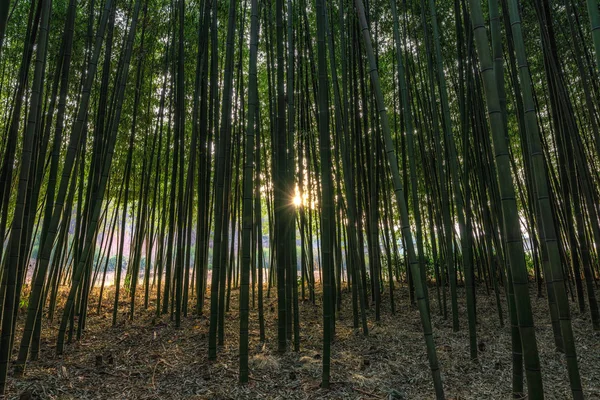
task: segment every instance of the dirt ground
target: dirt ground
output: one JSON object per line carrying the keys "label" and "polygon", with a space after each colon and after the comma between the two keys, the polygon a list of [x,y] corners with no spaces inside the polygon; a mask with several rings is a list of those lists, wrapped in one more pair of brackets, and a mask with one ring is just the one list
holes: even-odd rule
{"label": "dirt ground", "polygon": [[[257,310],[250,309],[250,382],[245,385],[238,384],[238,339],[239,335],[238,292],[232,290],[231,309],[226,316],[225,345],[219,349],[217,361],[208,361],[208,317],[188,315],[177,329],[167,315],[155,320],[153,301],[147,311],[140,303],[134,322],[127,319],[128,303],[122,302],[118,325],[111,327],[112,291],[105,298],[101,315],[96,315],[97,296],[91,299],[87,330],[80,341],[67,345],[63,356],[54,355],[58,320],[44,327],[40,360],[28,363],[24,377],[10,377],[7,398],[42,399],[398,399],[426,399],[435,398],[417,309],[409,304],[407,287],[400,287],[395,293],[397,313],[391,316],[388,292],[383,297],[381,322],[374,323],[374,310],[368,310],[369,337],[352,328],[351,294],[344,292],[342,308],[336,328],[336,339],[332,347],[331,390],[320,389],[322,325],[321,305],[305,301],[300,303],[301,349],[298,353],[290,350],[282,356],[277,353],[276,327],[277,305],[274,292],[265,301],[266,343],[259,343]],[[438,314],[439,307],[433,296],[431,304],[435,338],[447,399],[511,399],[511,351],[509,326],[500,327],[493,294],[488,296],[482,289],[477,298],[479,362],[470,362],[464,293],[459,293],[461,331],[453,333],[451,319],[445,320]],[[571,399],[564,355],[555,352],[546,299],[532,296],[545,390],[547,399]],[[600,332],[593,333],[588,314],[581,314],[573,307],[572,318],[585,397],[600,399]]]}

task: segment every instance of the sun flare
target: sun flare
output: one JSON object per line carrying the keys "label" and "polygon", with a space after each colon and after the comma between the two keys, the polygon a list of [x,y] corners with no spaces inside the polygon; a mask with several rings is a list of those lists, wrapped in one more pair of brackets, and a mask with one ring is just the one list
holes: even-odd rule
{"label": "sun flare", "polygon": [[295,207],[300,207],[302,204],[302,200],[301,196],[297,193],[296,193],[293,199],[293,203]]}

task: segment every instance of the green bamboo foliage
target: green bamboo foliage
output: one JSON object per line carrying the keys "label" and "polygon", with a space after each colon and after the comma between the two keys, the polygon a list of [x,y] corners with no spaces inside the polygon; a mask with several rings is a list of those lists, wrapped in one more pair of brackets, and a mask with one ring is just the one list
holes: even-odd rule
{"label": "green bamboo foliage", "polygon": [[194,106],[192,114],[193,132],[199,137],[198,178],[197,186],[198,200],[196,229],[197,239],[194,261],[195,266],[196,312],[201,313],[203,306],[206,284],[206,246],[205,242],[208,219],[209,202],[207,196],[207,170],[209,158],[207,154],[208,128],[208,53],[210,18],[210,2],[203,2],[201,29],[198,36],[198,54],[196,70],[196,78],[194,102]]}
{"label": "green bamboo foliage", "polygon": [[[179,174],[178,179],[178,203],[177,230],[177,243],[175,263],[175,316],[176,326],[179,327],[181,323],[182,304],[183,296],[183,268],[183,250],[185,238],[184,231],[186,220],[186,214],[187,208],[184,202],[184,155],[185,125],[185,99],[184,86],[185,82],[184,71],[184,31],[185,9],[184,0],[179,0],[176,13],[177,17],[178,43],[176,70],[175,123],[176,137],[176,145],[178,149],[175,154],[179,157],[179,165],[177,166]],[[175,228],[171,225],[171,229]]]}
{"label": "green bamboo foliage", "polygon": [[[17,86],[15,100],[9,117],[7,135],[5,139],[6,144],[3,153],[3,158],[0,173],[0,237],[5,238],[8,224],[8,218],[9,206],[12,188],[12,180],[16,158],[17,134],[19,129],[21,116],[21,111],[23,107],[24,94],[26,89],[32,56],[37,33],[42,2],[38,2],[36,7],[32,2],[29,8],[27,27],[25,35],[24,48],[19,68]],[[8,256],[10,245],[5,250],[3,246],[0,256],[0,265],[4,265]],[[2,279],[2,300],[6,292],[8,274],[3,272]],[[2,312],[5,308],[1,308]]]}
{"label": "green bamboo foliage", "polygon": [[[328,47],[334,97],[336,126],[341,127],[341,139],[340,137],[344,181],[347,206],[348,219],[347,232],[347,245],[349,248],[350,256],[348,262],[351,271],[353,284],[353,301],[360,305],[361,326],[364,334],[368,335],[368,328],[365,310],[366,306],[363,291],[362,282],[359,276],[359,258],[356,227],[357,223],[355,191],[355,179],[353,175],[353,170],[350,157],[350,138],[347,117],[348,113],[347,98],[347,93],[344,94],[343,107],[338,83],[337,68],[333,41],[330,29],[328,29]],[[342,66],[343,83],[346,84],[348,78],[346,64],[343,59]],[[340,18],[344,18],[345,11],[340,9]],[[355,326],[358,326],[358,318],[356,318]],[[345,40],[342,45],[342,49],[345,49]],[[339,5],[343,8],[343,0]],[[344,32],[341,39],[345,39]],[[344,27],[343,22],[339,26]]]}
{"label": "green bamboo foliage", "polygon": [[[255,131],[258,98],[257,81],[257,62],[259,27],[259,21],[258,0],[251,0],[250,43],[249,73],[248,90],[249,95],[248,104],[248,112],[245,148],[245,159],[243,185],[243,201],[242,205],[243,215],[242,256],[240,297],[240,382],[244,383],[248,381],[248,331],[249,309],[249,289],[252,237],[252,231],[254,226],[253,219],[254,171]],[[261,233],[259,240],[263,241]],[[261,270],[262,265],[258,265]]]}
{"label": "green bamboo foliage", "polygon": [[80,258],[74,266],[71,288],[67,299],[65,305],[58,333],[56,349],[56,354],[62,354],[64,347],[64,343],[67,326],[74,310],[75,297],[81,283],[82,274],[83,276],[88,259],[95,241],[95,233],[97,228],[108,178],[114,152],[118,127],[120,120],[132,51],[140,8],[141,0],[136,0],[131,23],[123,50],[123,60],[117,92],[115,114],[110,129],[105,157],[103,161],[101,178],[93,202],[93,207],[89,226],[87,227],[86,238]]}
{"label": "green bamboo foliage", "polygon": [[[215,359],[217,352],[217,325],[219,320],[218,315],[221,311],[219,306],[220,300],[219,296],[224,284],[221,280],[226,266],[221,263],[223,259],[222,254],[223,250],[221,244],[223,240],[223,236],[227,234],[227,227],[224,216],[226,209],[224,196],[225,176],[226,148],[230,139],[230,129],[227,129],[231,111],[231,102],[233,67],[233,40],[235,31],[236,13],[236,3],[231,0],[229,6],[224,82],[224,93],[220,135],[217,148],[215,188],[214,213],[215,219],[213,264],[211,290],[211,305],[209,339],[209,359]],[[213,8],[213,19],[217,19],[216,8]]]}
{"label": "green bamboo foliage", "polygon": [[[52,234],[51,239],[53,243],[56,233],[56,226],[52,232],[50,229],[52,221],[54,192],[58,170],[59,152],[64,124],[64,117],[68,87],[70,64],[70,58],[73,41],[73,26],[75,21],[76,1],[72,0],[69,5],[69,13],[65,29],[63,45],[64,55],[61,76],[61,84],[53,143],[53,147],[48,184],[47,198],[41,238],[41,243],[46,245],[42,248],[41,256],[38,260],[38,272],[31,292],[24,332],[19,349],[17,365],[22,364],[23,368],[19,367],[22,373],[29,352],[34,326],[40,324],[33,321],[41,317],[40,312],[43,287],[48,267],[48,258],[53,244],[47,242],[48,234]],[[65,180],[66,185],[69,180]],[[58,223],[58,218],[54,221]],[[64,201],[64,192],[62,198]],[[60,195],[58,201],[61,201]]]}
{"label": "green bamboo foliage", "polygon": [[513,178],[510,170],[508,149],[503,130],[502,116],[495,75],[481,7],[479,0],[469,0],[470,15],[477,52],[480,63],[479,67],[484,84],[487,107],[492,133],[494,148],[498,183],[500,190],[503,222],[505,231],[509,266],[511,274],[522,346],[523,351],[529,398],[543,398],[543,391],[538,350],[536,341],[528,287],[528,280],[522,240],[514,190]]}
{"label": "green bamboo foliage", "polygon": [[[488,1],[490,17],[490,26],[492,42],[492,49],[494,57],[494,71],[499,95],[499,99],[503,120],[503,130],[508,137],[507,114],[506,104],[502,101],[505,99],[503,54],[498,5],[497,0]],[[508,269],[508,279],[506,292],[508,296],[510,322],[511,326],[512,366],[512,387],[513,393],[523,393],[523,354],[518,322],[516,306],[514,294],[514,288],[512,284],[512,275],[509,267]],[[494,189],[496,184],[494,181]]]}
{"label": "green bamboo foliage", "polygon": [[[394,38],[396,46],[396,54],[398,73],[398,78],[402,109],[404,119],[407,145],[408,149],[407,153],[409,161],[411,188],[410,192],[412,200],[414,220],[416,225],[417,245],[419,261],[419,267],[421,271],[421,276],[425,278],[424,253],[420,204],[418,196],[418,187],[416,171],[414,136],[413,118],[407,85],[407,80],[403,60],[399,27],[399,20],[395,0],[390,0],[391,8],[394,21]],[[426,283],[426,278],[422,281]]]}
{"label": "green bamboo foliage", "polygon": [[547,183],[548,179],[545,163],[541,146],[536,113],[536,108],[531,90],[532,84],[527,61],[521,27],[521,22],[519,12],[519,5],[517,0],[509,0],[509,8],[516,55],[519,69],[519,75],[523,97],[526,133],[530,144],[532,161],[538,198],[537,199],[540,211],[549,261],[548,276],[545,278],[551,281],[558,308],[558,313],[572,392],[574,398],[583,398],[574,340],[570,319],[569,305],[564,285],[563,270],[559,253],[556,228],[554,222],[553,210]]}
{"label": "green bamboo foliage", "polygon": [[8,0],[3,2],[0,6],[0,55],[2,54],[2,50],[6,28],[10,5],[10,0],[9,2]]}
{"label": "green bamboo foliage", "polygon": [[286,287],[291,283],[288,276],[290,269],[289,265],[290,259],[285,239],[287,234],[290,196],[287,191],[288,187],[286,183],[287,159],[286,155],[287,149],[286,110],[285,102],[284,53],[283,0],[276,0],[275,4],[276,22],[276,56],[277,60],[276,81],[276,131],[273,131],[273,188],[274,192],[273,197],[275,232],[275,262],[277,270],[278,327],[278,351],[283,354],[286,350],[289,331],[287,321],[291,316],[288,312],[288,296],[286,296]]}
{"label": "green bamboo foliage", "polygon": [[39,123],[38,119],[39,107],[41,107],[44,74],[46,64],[49,24],[52,5],[51,0],[44,0],[42,6],[39,40],[36,50],[36,56],[29,114],[24,136],[19,177],[19,184],[6,260],[3,270],[7,277],[2,323],[2,332],[0,340],[0,394],[4,395],[6,387],[6,379],[9,359],[11,355],[14,338],[15,310],[19,303],[21,291],[18,282],[18,264],[25,261],[19,260],[23,225],[27,222],[24,218],[26,197],[30,176],[30,171],[33,161],[33,148]]}
{"label": "green bamboo foliage", "polygon": [[406,240],[410,266],[414,281],[421,321],[423,328],[430,367],[432,372],[436,396],[439,400],[444,398],[444,393],[433,336],[432,328],[423,286],[425,282],[420,279],[421,274],[414,248],[408,215],[408,211],[403,188],[401,183],[397,160],[391,136],[387,113],[380,84],[379,77],[369,30],[366,19],[364,7],[362,0],[355,0],[355,4],[365,47],[369,63],[371,80],[375,93],[380,121],[383,132],[385,144],[385,152],[392,171],[394,190],[401,216],[402,232]]}
{"label": "green bamboo foliage", "polygon": [[255,199],[255,212],[254,216],[256,235],[257,256],[256,259],[257,263],[258,305],[259,333],[259,338],[261,342],[265,342],[264,296],[264,280],[263,276],[264,272],[263,230],[262,221],[262,207],[260,190],[261,178],[261,138],[260,113],[257,112],[258,116],[257,121],[257,133],[255,134],[256,142],[256,153],[255,172],[256,176],[255,181],[255,189],[254,193]]}
{"label": "green bamboo foliage", "polygon": [[[145,132],[144,156],[141,175],[142,181],[140,185],[138,204],[138,217],[135,236],[133,256],[130,277],[131,277],[130,292],[130,307],[129,318],[133,321],[135,313],[135,303],[142,253],[143,242],[146,236],[147,223],[148,217],[148,203],[150,184],[149,186],[150,176],[147,172],[147,158],[146,154],[148,145],[148,128]],[[137,68],[136,87],[136,98],[134,104],[134,109],[139,110],[138,108],[142,92],[141,87],[144,75],[143,63],[146,57],[139,57]],[[144,43],[147,21],[147,2],[144,6],[144,23],[141,34],[140,50],[145,53]],[[157,136],[154,135],[153,142],[151,147],[149,159],[153,162]],[[132,120],[132,131],[135,131],[137,126],[137,116]],[[149,278],[148,267],[149,269],[148,257],[144,275]],[[148,168],[152,169],[152,162]]]}
{"label": "green bamboo foliage", "polygon": [[600,3],[596,0],[586,0],[588,11],[591,27],[592,36],[594,45],[596,60],[596,66],[598,71],[600,71]]}
{"label": "green bamboo foliage", "polygon": [[[501,27],[497,0],[489,0],[488,5],[490,17],[490,26],[492,45],[492,51],[494,59],[494,70],[496,78],[502,111],[505,133],[507,130],[507,118],[506,105],[503,99],[505,100],[504,76],[503,51],[501,33]],[[499,296],[500,294],[497,275],[498,275],[493,267],[492,274],[500,323],[501,327],[504,325],[502,307]]]}
{"label": "green bamboo foliage", "polygon": [[326,8],[323,0],[316,0],[317,28],[317,43],[319,87],[318,95],[319,123],[319,140],[321,161],[322,207],[321,205],[322,243],[323,297],[323,363],[321,387],[329,389],[330,383],[331,349],[332,333],[332,315],[333,311],[332,294],[332,276],[333,266],[332,235],[334,221],[333,206],[333,188],[331,164],[331,142],[329,129],[328,90],[329,86],[327,73],[326,50],[326,35],[325,28]]}
{"label": "green bamboo foliage", "polygon": [[[0,280],[0,388],[13,397],[31,363],[48,354],[48,335],[57,330],[56,353],[68,353],[68,344],[86,338],[96,320],[112,314],[115,333],[125,323],[135,329],[146,320],[180,330],[206,327],[208,359],[239,353],[239,383],[255,380],[251,368],[254,345],[259,352],[305,351],[321,345],[323,396],[336,396],[336,359],[350,329],[368,343],[392,317],[409,322],[418,310],[437,399],[458,389],[442,382],[442,365],[438,365],[436,336],[459,330],[463,313],[470,332],[460,335],[473,361],[489,357],[477,330],[494,326],[510,338],[513,396],[540,399],[563,390],[564,384],[543,387],[547,348],[555,346],[568,372],[561,379],[570,379],[572,396],[579,399],[591,389],[578,342],[600,325],[595,283],[598,278],[600,158],[597,1],[497,0],[387,2],[292,0],[230,2],[177,0],[117,2],[110,0],[5,2],[0,5]],[[553,336],[543,347],[536,340],[533,315]],[[227,325],[239,318],[239,339],[226,347]],[[578,307],[578,323],[570,324],[570,307]],[[505,381],[496,390],[508,394],[512,382]],[[256,383],[243,388],[250,394],[263,384]],[[436,302],[430,306],[428,290],[435,290]],[[323,335],[315,340],[316,325]]]}
{"label": "green bamboo foliage", "polygon": [[460,241],[461,245],[463,270],[465,278],[470,344],[470,355],[472,359],[477,359],[477,345],[475,319],[475,306],[473,276],[471,261],[471,251],[469,239],[470,233],[467,229],[464,208],[464,201],[460,185],[456,148],[454,141],[447,90],[446,80],[442,60],[439,30],[437,22],[437,17],[435,4],[435,0],[429,0],[429,6],[431,17],[435,52],[437,65],[439,89],[441,97],[441,103],[443,118],[443,124],[445,135],[446,146],[448,150],[448,159],[450,166],[454,203],[456,207],[460,232]]}
{"label": "green bamboo foliage", "polygon": [[[173,255],[175,244],[175,234],[177,229],[176,220],[176,207],[172,206],[176,201],[178,179],[177,172],[179,164],[180,148],[178,138],[178,131],[176,127],[179,123],[175,114],[176,100],[172,99],[170,106],[168,129],[173,136],[173,151],[167,153],[172,153],[172,163],[170,166],[170,174],[169,203],[170,205],[168,215],[168,232],[166,252],[165,257],[163,262],[165,267],[165,280],[163,294],[161,314],[167,314],[169,311],[169,304],[172,305],[171,292],[173,276]],[[171,58],[168,60],[171,62],[170,69],[170,73],[172,77],[176,76],[175,64],[173,54],[177,54],[175,49],[176,45],[175,23],[173,23],[173,28],[170,38]],[[171,10],[172,20],[176,21],[175,10]],[[175,90],[174,84],[175,78],[171,84],[170,90]],[[169,166],[167,162],[167,171]],[[172,125],[173,118],[175,120]],[[166,142],[170,143],[170,139]]]}
{"label": "green bamboo foliage", "polygon": [[[455,331],[459,331],[458,301],[457,288],[457,274],[454,261],[454,237],[452,229],[453,225],[451,211],[451,196],[448,192],[448,186],[446,176],[447,165],[444,166],[442,162],[436,162],[436,170],[439,181],[444,234],[443,232],[445,251],[445,264],[448,276],[450,289],[453,329]],[[433,63],[433,53],[428,38],[428,27],[425,15],[425,5],[423,1],[421,3],[421,18],[426,39],[427,59],[427,72],[429,84],[429,100],[433,106],[433,102],[436,97],[435,90],[435,83]],[[441,159],[445,158],[439,131],[439,118],[437,112],[433,112],[431,117],[433,126],[433,138],[435,149],[435,157]],[[445,274],[442,272],[442,286],[445,286]],[[447,317],[446,307],[444,305],[444,317]]]}
{"label": "green bamboo foliage", "polygon": [[[295,192],[294,179],[296,174],[294,137],[296,129],[295,124],[296,119],[295,100],[295,39],[294,30],[296,10],[294,6],[296,2],[292,0],[287,0],[287,49],[288,53],[287,60],[287,84],[286,92],[288,109],[287,118],[287,158],[286,162],[287,174],[287,193],[291,194]],[[293,332],[294,351],[300,351],[300,328],[298,294],[297,275],[297,260],[296,241],[297,237],[296,226],[296,211],[293,207],[289,207],[291,212],[287,215],[287,230],[289,237],[288,242],[290,247],[289,258],[289,276],[286,295],[292,298],[285,302],[287,306],[288,336],[292,334],[292,330],[289,324],[293,325]]]}

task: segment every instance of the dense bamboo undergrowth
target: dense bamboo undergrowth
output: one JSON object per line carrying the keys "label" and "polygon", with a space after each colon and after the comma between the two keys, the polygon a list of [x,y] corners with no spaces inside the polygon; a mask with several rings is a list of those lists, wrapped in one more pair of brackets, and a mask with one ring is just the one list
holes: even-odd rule
{"label": "dense bamboo undergrowth", "polygon": [[[0,393],[4,393],[10,367],[18,375],[39,357],[43,320],[59,325],[56,353],[69,352],[69,344],[85,335],[88,314],[100,312],[102,302],[113,302],[112,325],[124,318],[135,319],[140,303],[180,325],[183,319],[203,314],[209,316],[208,359],[218,360],[230,309],[239,308],[239,381],[249,380],[249,326],[256,325],[265,341],[264,298],[277,298],[277,352],[298,351],[302,346],[300,300],[316,301],[322,295],[322,388],[330,387],[331,349],[338,323],[349,323],[367,337],[370,308],[377,323],[385,312],[400,318],[407,305],[418,310],[436,398],[444,398],[443,367],[438,361],[432,313],[452,321],[453,331],[468,330],[469,359],[478,360],[478,287],[496,302],[498,328],[506,326],[512,345],[512,392],[540,400],[552,378],[543,374],[535,329],[530,288],[547,299],[556,350],[563,354],[573,398],[583,398],[571,310],[590,315],[590,333],[600,331],[600,313],[595,292],[600,278],[600,177],[597,170],[600,159],[600,8],[597,0],[420,0],[246,0],[242,1],[190,0],[5,0],[0,7],[0,266],[1,286]],[[394,287],[407,283],[412,304],[399,304],[394,297]],[[351,296],[352,322],[338,320],[343,296]],[[99,286],[99,304],[90,304],[89,294]],[[56,306],[60,289],[69,292],[64,305]],[[240,289],[239,304],[232,302],[231,290]],[[110,297],[103,296],[106,285],[115,285]],[[257,309],[258,320],[250,319],[250,309]],[[17,323],[23,323],[22,335],[15,335]]]}

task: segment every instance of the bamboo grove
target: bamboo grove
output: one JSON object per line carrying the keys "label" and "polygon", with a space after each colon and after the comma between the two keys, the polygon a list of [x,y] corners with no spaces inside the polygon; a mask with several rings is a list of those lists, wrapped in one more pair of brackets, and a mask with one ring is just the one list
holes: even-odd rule
{"label": "bamboo grove", "polygon": [[[239,381],[249,380],[249,328],[256,325],[265,342],[264,299],[276,298],[278,352],[298,351],[303,344],[299,300],[322,307],[322,388],[330,386],[331,350],[338,323],[350,324],[365,336],[384,312],[400,318],[407,307],[418,308],[436,398],[444,398],[443,365],[439,365],[431,314],[443,315],[454,331],[467,330],[471,360],[478,362],[478,296],[493,296],[497,309],[496,325],[512,337],[512,393],[540,400],[551,380],[542,367],[531,306],[532,296],[546,297],[556,350],[563,355],[573,398],[584,398],[570,314],[573,310],[589,314],[589,333],[600,330],[600,315],[595,291],[600,277],[600,10],[598,0],[242,0],[4,0],[0,5],[0,184],[1,292],[0,393],[5,393],[8,372],[26,373],[26,362],[38,360],[44,323],[58,326],[55,351],[60,355],[85,334],[89,313],[99,313],[102,302],[113,304],[112,325],[140,313],[140,304],[180,326],[182,319],[203,314],[209,316],[208,359],[218,359],[228,313],[239,308]],[[351,298],[352,322],[337,320],[345,296]],[[407,287],[411,304],[402,304],[393,296],[398,287]],[[239,289],[239,304],[233,304],[231,292]],[[258,320],[250,320],[250,309],[258,309]],[[89,294],[99,287],[99,300]]]}

